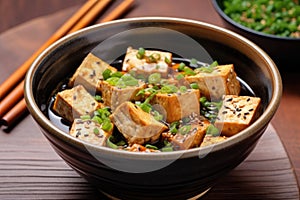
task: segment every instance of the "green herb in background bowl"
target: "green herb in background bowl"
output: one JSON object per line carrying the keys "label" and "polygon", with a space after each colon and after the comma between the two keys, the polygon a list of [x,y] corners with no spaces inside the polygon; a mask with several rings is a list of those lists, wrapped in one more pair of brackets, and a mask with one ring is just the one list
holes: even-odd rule
{"label": "green herb in background bowl", "polygon": [[280,71],[299,71],[298,63],[300,40],[300,0],[212,0],[212,5],[221,18],[222,25],[231,30],[247,38],[263,49],[272,59],[276,64]]}
{"label": "green herb in background bowl", "polygon": [[291,37],[300,38],[300,6],[298,0],[224,0],[223,3],[224,9],[224,13],[228,15],[232,19],[238,23],[254,30],[262,32],[267,34],[271,34],[286,37]]}

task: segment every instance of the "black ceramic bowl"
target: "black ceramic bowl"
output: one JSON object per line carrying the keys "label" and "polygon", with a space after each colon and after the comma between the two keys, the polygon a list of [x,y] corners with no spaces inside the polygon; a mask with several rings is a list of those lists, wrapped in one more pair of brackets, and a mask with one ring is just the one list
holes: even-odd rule
{"label": "black ceramic bowl", "polygon": [[[245,38],[230,31],[202,22],[183,19],[155,17],[148,18],[137,18],[115,21],[89,27],[63,38],[45,50],[35,61],[28,72],[25,82],[25,96],[29,111],[40,127],[43,133],[55,150],[71,167],[102,192],[110,196],[123,199],[186,199],[202,194],[214,185],[218,179],[240,164],[250,153],[265,130],[278,107],[282,91],[281,78],[275,65],[268,55],[257,46]],[[263,111],[256,121],[249,127],[224,142],[208,147],[172,152],[150,153],[142,153],[122,151],[103,147],[95,146],[79,140],[66,133],[49,120],[47,113],[47,107],[50,97],[57,88],[61,81],[73,73],[86,55],[101,43],[106,49],[109,55],[115,51],[122,51],[137,40],[141,46],[155,44],[162,47],[164,45],[182,49],[192,54],[196,53],[191,45],[175,38],[170,33],[175,32],[191,37],[197,44],[201,44],[213,60],[217,60],[221,63],[233,63],[240,78],[245,81],[262,100],[262,107]],[[111,35],[116,40],[112,42],[106,42]],[[128,35],[132,40],[125,39]]]}
{"label": "black ceramic bowl", "polygon": [[242,25],[236,22],[223,12],[224,9],[223,0],[212,0],[215,9],[218,13],[230,27],[229,29],[242,35],[249,39],[255,43],[263,49],[274,61],[277,65],[280,71],[292,71],[299,70],[298,65],[300,45],[300,38],[295,38],[279,36],[268,34],[263,33],[249,28]]}

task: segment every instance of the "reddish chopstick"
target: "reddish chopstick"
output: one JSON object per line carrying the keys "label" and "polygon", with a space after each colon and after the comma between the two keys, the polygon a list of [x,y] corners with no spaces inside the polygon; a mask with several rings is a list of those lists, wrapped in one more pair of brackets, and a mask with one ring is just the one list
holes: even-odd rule
{"label": "reddish chopstick", "polygon": [[23,79],[28,69],[37,56],[52,43],[57,40],[63,36],[86,14],[97,2],[97,0],[88,0],[74,15],[55,32],[38,50],[27,60],[5,81],[1,84],[0,89],[0,99],[4,98],[6,94],[8,94],[11,89]]}
{"label": "reddish chopstick", "polygon": [[[98,4],[91,9],[91,11],[84,16],[82,16],[82,19],[75,25],[71,28],[70,28],[66,34],[76,31],[86,26],[91,22],[94,20],[98,13],[99,12],[103,10],[103,8],[107,6],[110,1],[111,0],[101,0]],[[4,125],[8,127],[12,126],[15,122],[17,122],[18,118],[22,116],[23,115],[21,114],[26,112],[26,103],[24,99],[24,97],[16,106],[16,108],[14,108],[5,114],[3,118],[0,121],[0,125]],[[126,0],[123,2],[118,6],[109,14],[102,20],[100,21],[103,22],[110,21],[115,19],[119,17],[126,11],[127,11],[134,2],[134,0]],[[24,82],[22,81],[18,86],[16,89],[20,90],[20,88],[22,88],[21,93],[21,97],[23,97],[23,90]],[[17,94],[20,94],[20,91],[18,91]],[[37,53],[36,58],[38,55]],[[95,11],[98,10],[98,12]],[[32,61],[33,62],[34,58]],[[0,112],[1,114],[1,109]]]}
{"label": "reddish chopstick", "polygon": [[0,102],[0,119],[17,103],[15,102],[21,101],[19,100],[23,98],[23,93],[24,81],[22,81],[19,85]]}
{"label": "reddish chopstick", "polygon": [[20,118],[24,116],[25,113],[27,113],[27,109],[25,99],[23,98],[22,100],[18,102],[19,103],[15,105],[0,121],[1,125],[3,125],[7,128],[5,129],[10,129]]}
{"label": "reddish chopstick", "polygon": [[111,21],[118,18],[126,11],[131,7],[134,2],[134,0],[125,0],[108,15],[100,21],[102,22],[100,23]]}

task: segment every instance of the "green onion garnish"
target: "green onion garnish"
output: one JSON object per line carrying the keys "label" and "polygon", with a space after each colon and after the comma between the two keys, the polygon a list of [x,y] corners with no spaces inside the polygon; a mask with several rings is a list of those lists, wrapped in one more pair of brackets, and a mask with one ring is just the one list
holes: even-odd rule
{"label": "green onion garnish", "polygon": [[143,59],[143,58],[145,54],[145,49],[143,48],[139,48],[137,54],[136,55],[138,59]]}
{"label": "green onion garnish", "polygon": [[148,81],[150,84],[156,84],[160,82],[161,80],[161,74],[159,73],[154,73],[150,75],[149,74]]}
{"label": "green onion garnish", "polygon": [[214,136],[219,136],[219,129],[214,126],[215,125],[210,124],[207,128],[206,130],[206,134]]}
{"label": "green onion garnish", "polygon": [[184,135],[190,132],[191,128],[191,125],[185,125],[181,127],[180,127],[178,131],[180,134]]}
{"label": "green onion garnish", "polygon": [[181,62],[178,67],[178,71],[183,71],[183,70],[185,67],[186,66],[185,63]]}
{"label": "green onion garnish", "polygon": [[146,144],[145,147],[149,149],[152,149],[157,150],[159,149],[155,146],[150,144]]}
{"label": "green onion garnish", "polygon": [[109,69],[105,69],[102,73],[103,79],[106,80],[111,77],[111,75],[112,71]]}
{"label": "green onion garnish", "polygon": [[107,140],[107,146],[114,149],[118,149],[118,146],[111,141],[115,138],[111,135]]}
{"label": "green onion garnish", "polygon": [[191,83],[190,86],[192,89],[199,89],[199,85],[196,83]]}

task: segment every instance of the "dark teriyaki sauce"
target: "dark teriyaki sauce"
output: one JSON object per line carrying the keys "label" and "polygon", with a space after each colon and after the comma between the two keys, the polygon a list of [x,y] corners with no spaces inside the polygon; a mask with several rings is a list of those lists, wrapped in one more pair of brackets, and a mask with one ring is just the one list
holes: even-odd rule
{"label": "dark teriyaki sauce", "polygon": [[[69,78],[73,75],[70,75],[70,77],[62,81],[53,93],[53,96],[51,96],[48,102],[46,114],[51,122],[60,129],[65,132],[68,133],[71,125],[71,123],[59,116],[54,112],[52,108],[54,103],[57,92],[62,91],[66,89],[68,89],[68,82]],[[243,96],[256,96],[254,92],[248,84],[239,77],[237,77],[241,85],[241,90],[240,95]],[[120,70],[122,69],[123,56],[122,56],[112,63],[110,65]],[[190,65],[190,60],[188,59],[173,57],[173,62],[175,63],[179,63],[183,62],[184,63],[188,66]],[[206,63],[204,63],[198,62],[198,67],[200,67],[204,65],[206,65]],[[118,130],[115,131],[118,132]],[[115,134],[118,135],[118,134],[119,133]]]}

